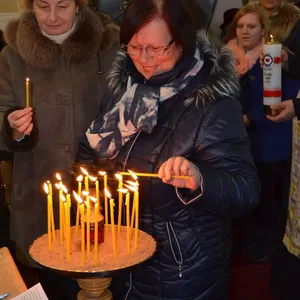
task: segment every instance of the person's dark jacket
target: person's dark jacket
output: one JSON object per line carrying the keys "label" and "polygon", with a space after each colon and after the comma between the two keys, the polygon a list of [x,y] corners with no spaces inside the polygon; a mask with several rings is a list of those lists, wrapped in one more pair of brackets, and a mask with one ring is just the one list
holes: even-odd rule
{"label": "person's dark jacket", "polygon": [[[256,163],[270,163],[278,161],[287,160],[290,156],[292,144],[292,122],[290,121],[275,123],[267,119],[263,107],[263,70],[260,65],[259,60],[241,79],[241,84],[244,97],[241,105],[244,107],[244,114],[246,114],[250,122],[249,126],[247,127],[249,136],[251,141],[251,147],[253,158]],[[296,96],[300,87],[300,81],[291,79],[286,72],[283,72],[282,77],[282,97],[283,101],[291,99]]]}
{"label": "person's dark jacket", "polygon": [[[52,178],[53,174],[57,169],[66,183],[72,178],[69,173],[77,148],[77,143],[92,119],[99,106],[98,96],[105,91],[106,83],[105,79],[115,56],[119,38],[119,28],[106,14],[95,14],[90,8],[82,8],[77,15],[77,23],[74,32],[61,44],[55,43],[42,34],[38,27],[36,19],[32,12],[25,12],[17,19],[9,22],[4,33],[8,45],[0,52],[0,118],[3,118],[3,125],[0,129],[0,149],[14,152],[12,195],[11,236],[17,247],[16,258],[24,264],[36,267],[28,252],[29,247],[36,238],[47,232],[47,223],[45,219],[47,208],[46,202],[40,200],[44,198],[44,192],[40,187],[43,182]],[[25,80],[28,76],[31,81],[31,98],[30,104],[34,109],[34,130],[20,142],[12,140],[12,130],[7,120],[7,116],[11,111],[25,106]],[[58,216],[58,208],[54,206],[54,215]]]}
{"label": "person's dark jacket", "polygon": [[[188,90],[160,104],[158,122],[151,134],[141,132],[136,138],[126,143],[115,159],[109,161],[113,166],[114,171],[128,169],[139,172],[157,173],[161,165],[170,157],[183,156],[192,161],[199,169],[203,177],[201,187],[193,193],[188,190],[180,189],[178,196],[173,186],[164,184],[161,180],[140,177],[140,228],[154,237],[158,244],[158,251],[152,259],[129,274],[113,279],[114,299],[125,299],[126,293],[130,290],[129,299],[201,300],[208,299],[227,299],[231,243],[230,239],[231,225],[231,218],[244,215],[249,212],[257,205],[259,196],[259,184],[255,168],[250,154],[248,137],[244,127],[241,107],[238,100],[239,84],[231,56],[226,50],[217,49],[203,33],[199,38],[204,64],[201,71]],[[121,96],[125,88],[129,73],[135,82],[144,83],[145,79],[136,70],[128,57],[121,53],[116,60],[111,74],[108,94],[102,100],[102,114],[108,111]],[[85,138],[80,144],[76,162],[86,164],[96,164],[103,170],[103,161],[99,161]],[[152,77],[146,84],[162,86],[186,69],[187,58],[177,63],[172,71]]]}

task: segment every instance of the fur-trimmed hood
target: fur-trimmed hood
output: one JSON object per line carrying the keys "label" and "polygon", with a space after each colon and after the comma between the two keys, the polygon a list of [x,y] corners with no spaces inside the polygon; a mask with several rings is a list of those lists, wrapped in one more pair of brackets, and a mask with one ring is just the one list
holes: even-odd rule
{"label": "fur-trimmed hood", "polygon": [[9,23],[4,33],[5,39],[8,45],[14,49],[30,66],[41,69],[46,69],[55,68],[57,61],[61,54],[64,54],[69,61],[75,63],[79,63],[86,62],[99,53],[108,49],[119,40],[119,27],[106,15],[92,10],[86,7],[80,10],[76,27],[73,33],[67,38],[65,42],[60,45],[52,41],[43,35],[32,12],[26,12],[22,14],[20,18]]}
{"label": "fur-trimmed hood", "polygon": [[[193,103],[197,105],[202,102],[203,104],[223,98],[238,98],[240,91],[239,79],[235,69],[235,62],[229,50],[222,44],[222,45],[216,40],[209,38],[205,30],[199,31],[197,39],[200,46],[200,55],[204,60],[210,60],[212,63],[212,67],[209,74],[207,74],[206,82],[202,84],[195,94],[193,98],[186,99],[185,105]],[[127,76],[125,69],[126,54],[119,52],[112,66],[112,70],[108,76],[108,80],[109,82],[108,87],[115,94],[117,94],[125,89],[127,82]]]}

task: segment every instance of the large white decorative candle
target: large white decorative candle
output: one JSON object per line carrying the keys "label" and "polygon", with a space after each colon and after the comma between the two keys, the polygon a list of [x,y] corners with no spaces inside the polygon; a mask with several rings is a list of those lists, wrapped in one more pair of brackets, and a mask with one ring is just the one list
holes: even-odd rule
{"label": "large white decorative candle", "polygon": [[264,44],[263,48],[263,52],[264,56],[263,59],[264,63],[263,68],[263,87],[264,85],[263,98],[264,110],[266,114],[271,114],[271,110],[270,107],[271,105],[280,103],[282,100],[282,72],[281,55],[282,45],[278,43],[274,42],[272,35],[271,38],[271,42],[267,44]]}

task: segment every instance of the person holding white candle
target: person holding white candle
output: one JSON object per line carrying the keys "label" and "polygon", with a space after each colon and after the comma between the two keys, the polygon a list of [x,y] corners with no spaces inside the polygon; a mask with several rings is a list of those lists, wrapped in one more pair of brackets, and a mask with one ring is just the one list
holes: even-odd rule
{"label": "person holding white candle", "polygon": [[[261,193],[261,201],[253,216],[253,221],[252,229],[253,241],[251,242],[250,257],[251,261],[255,262],[265,260],[269,258],[269,242],[271,235],[274,231],[284,202],[284,196],[283,191],[289,183],[287,179],[289,176],[292,133],[292,127],[291,122],[286,122],[279,124],[275,124],[267,119],[264,110],[264,102],[263,71],[259,63],[260,50],[264,43],[264,39],[267,23],[267,19],[264,11],[260,4],[254,2],[246,5],[240,9],[230,27],[227,37],[229,41],[227,45],[237,60],[237,70],[240,75],[243,94],[245,96],[243,100],[244,116],[251,142],[252,155],[257,166],[262,188]],[[300,81],[290,79],[287,73],[283,72],[282,79],[279,83],[282,87],[282,99],[285,100],[296,96],[300,85]],[[244,72],[240,72],[240,61],[247,61]],[[281,74],[281,67],[279,71]]]}
{"label": "person holding white candle", "polygon": [[[101,101],[99,114],[89,127],[80,145],[76,160],[103,169],[103,164],[109,165],[116,171],[132,170],[137,173],[158,173],[160,178],[139,177],[139,228],[152,235],[158,242],[158,251],[152,259],[129,274],[123,274],[113,280],[114,299],[184,299],[188,300],[227,299],[228,293],[231,217],[247,214],[257,205],[259,196],[259,183],[250,153],[249,142],[243,122],[242,110],[238,100],[239,84],[230,53],[210,40],[204,31],[198,33],[184,0],[131,0],[124,12],[120,36],[122,52],[116,58],[109,76],[107,94]],[[172,175],[185,175],[189,178],[173,178]]]}

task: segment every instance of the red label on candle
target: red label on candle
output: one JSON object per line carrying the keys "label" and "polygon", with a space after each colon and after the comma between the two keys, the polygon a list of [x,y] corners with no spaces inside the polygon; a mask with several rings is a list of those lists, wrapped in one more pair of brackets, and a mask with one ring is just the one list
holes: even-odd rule
{"label": "red label on candle", "polygon": [[265,97],[281,97],[282,95],[282,91],[280,90],[264,90],[263,95]]}
{"label": "red label on candle", "polygon": [[281,62],[281,57],[274,57],[274,64],[280,64]]}

